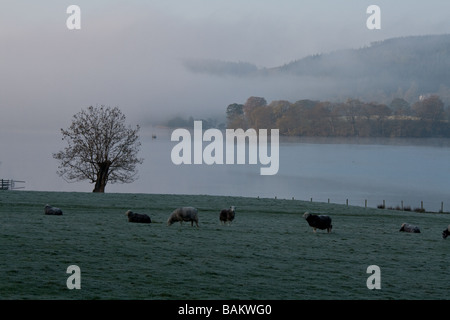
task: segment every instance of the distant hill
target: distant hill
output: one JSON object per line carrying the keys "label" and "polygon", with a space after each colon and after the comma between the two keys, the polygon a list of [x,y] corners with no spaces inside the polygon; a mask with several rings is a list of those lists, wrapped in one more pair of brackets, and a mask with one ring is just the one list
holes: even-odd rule
{"label": "distant hill", "polygon": [[258,68],[250,63],[236,63],[211,60],[190,62],[184,65],[191,71],[211,74],[219,76],[273,77],[287,75],[303,78],[327,84],[328,97],[322,97],[327,99],[333,96],[349,96],[357,98],[376,100],[380,101],[400,97],[412,102],[421,94],[445,92],[442,98],[446,104],[450,102],[450,43],[450,34],[438,35],[412,36],[389,39],[373,43],[369,46],[358,49],[350,49],[314,55],[290,62],[276,68]]}
{"label": "distant hill", "polygon": [[254,65],[250,63],[244,62],[235,62],[225,61],[210,59],[188,59],[183,62],[185,67],[192,72],[197,73],[205,73],[220,76],[228,75],[235,76],[242,76],[255,75],[259,72],[258,68]]}
{"label": "distant hill", "polygon": [[283,73],[301,76],[328,77],[337,81],[351,80],[355,83],[365,83],[367,88],[390,89],[399,87],[408,88],[413,82],[424,92],[436,92],[441,84],[448,84],[450,79],[450,35],[429,35],[388,39],[388,40],[373,43],[368,47],[359,49],[338,51],[327,54],[310,56],[270,70],[270,73]]}

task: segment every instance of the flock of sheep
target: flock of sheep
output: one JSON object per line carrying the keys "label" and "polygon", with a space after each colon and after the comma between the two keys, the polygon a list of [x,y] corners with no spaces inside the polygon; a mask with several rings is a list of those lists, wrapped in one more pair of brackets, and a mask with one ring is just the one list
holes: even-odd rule
{"label": "flock of sheep", "polygon": [[[174,210],[170,215],[167,221],[167,225],[169,226],[176,222],[180,222],[180,224],[184,221],[191,222],[191,227],[195,223],[198,228],[198,210],[193,207],[181,207]],[[129,210],[125,214],[128,218],[128,222],[145,223],[151,223],[151,218],[147,214],[135,213]],[[235,206],[230,206],[230,209],[222,209],[219,216],[221,223],[226,224],[226,223],[230,224],[234,220],[235,214]],[[63,213],[60,208],[53,207],[47,204],[45,207],[44,212],[47,215],[62,215]]]}
{"label": "flock of sheep", "polygon": [[[313,229],[315,233],[317,228],[322,230],[326,229],[328,233],[332,231],[332,223],[331,225],[332,219],[327,215],[318,215],[310,214],[309,212],[305,212],[303,216],[308,223]],[[420,233],[420,229],[418,226],[412,225],[408,223],[403,223],[399,231],[403,232],[416,233]],[[449,234],[450,236],[450,224],[442,233],[442,236],[445,240]]]}
{"label": "flock of sheep", "polygon": [[[169,226],[176,222],[180,222],[180,224],[184,221],[191,222],[191,226],[196,225],[198,228],[198,210],[193,207],[181,207],[174,210],[170,215],[167,221],[167,225]],[[332,229],[332,219],[327,215],[318,215],[305,212],[303,217],[313,229],[316,233],[316,229],[325,230],[325,228],[329,234]],[[128,218],[128,222],[145,223],[151,223],[151,218],[146,214],[135,213],[129,210],[125,214]],[[230,209],[223,209],[220,211],[219,218],[222,224],[231,223],[235,217],[235,206],[230,206]],[[420,233],[420,228],[416,226],[407,223],[403,223],[399,231],[414,233]],[[62,210],[59,208],[53,207],[47,204],[44,211],[46,215],[62,215]],[[450,234],[450,224],[442,233],[442,236],[445,240]]]}

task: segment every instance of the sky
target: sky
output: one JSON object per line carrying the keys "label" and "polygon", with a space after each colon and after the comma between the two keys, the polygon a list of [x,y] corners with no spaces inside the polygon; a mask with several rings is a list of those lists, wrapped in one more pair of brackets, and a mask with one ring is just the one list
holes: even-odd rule
{"label": "sky", "polygon": [[[153,0],[40,1],[2,0],[0,6],[0,148],[0,177],[20,173],[25,165],[18,166],[13,159],[20,159],[25,162],[25,148],[39,148],[40,144],[53,146],[56,153],[60,145],[60,129],[68,127],[74,114],[91,105],[118,106],[132,123],[144,126],[162,121],[174,115],[224,116],[227,105],[234,103],[244,103],[249,96],[264,96],[268,102],[279,99],[297,100],[307,98],[304,92],[296,92],[277,79],[263,83],[246,79],[234,79],[192,74],[182,65],[185,59],[214,59],[237,62],[248,62],[261,67],[275,67],[309,55],[367,46],[372,42],[400,36],[450,33],[450,2],[443,0],[418,1],[404,0],[391,1],[335,0],[308,1],[288,0]],[[378,5],[381,10],[381,30],[369,30],[365,24],[370,15],[365,11],[371,5]],[[68,30],[66,22],[70,15],[66,11],[70,5],[78,5],[81,9],[79,30]],[[51,154],[39,158],[54,165]],[[41,161],[33,166],[45,166]],[[37,184],[35,188],[46,188]]]}

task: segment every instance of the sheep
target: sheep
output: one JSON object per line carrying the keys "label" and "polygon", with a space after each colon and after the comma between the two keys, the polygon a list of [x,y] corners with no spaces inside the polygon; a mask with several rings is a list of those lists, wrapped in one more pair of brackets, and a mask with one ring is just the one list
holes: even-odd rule
{"label": "sheep", "polygon": [[222,224],[225,224],[226,222],[230,223],[234,220],[235,214],[235,206],[230,206],[230,208],[228,209],[222,209],[220,213],[220,217],[219,217]]}
{"label": "sheep", "polygon": [[198,226],[198,211],[196,208],[192,207],[181,207],[176,209],[171,213],[171,214],[168,219],[167,224],[169,226],[176,222],[180,222],[181,225],[183,221],[191,221],[191,227],[195,221],[197,228]]}
{"label": "sheep", "polygon": [[53,207],[48,204],[45,207],[44,211],[45,215],[62,215],[63,213],[61,209],[59,208]]}
{"label": "sheep", "polygon": [[128,221],[130,222],[143,223],[151,223],[151,218],[146,214],[133,213],[131,210],[129,210],[124,214],[128,217]]}
{"label": "sheep", "polygon": [[450,236],[450,225],[442,232],[442,236],[445,240],[449,234]]}
{"label": "sheep", "polygon": [[416,233],[420,233],[420,231],[419,227],[406,223],[403,223],[399,231],[403,232]]}
{"label": "sheep", "polygon": [[332,223],[331,225],[332,219],[327,215],[320,215],[310,214],[309,212],[305,212],[303,216],[311,227],[313,228],[313,232],[315,233],[317,228],[322,230],[326,229],[328,233],[330,233],[332,229]]}

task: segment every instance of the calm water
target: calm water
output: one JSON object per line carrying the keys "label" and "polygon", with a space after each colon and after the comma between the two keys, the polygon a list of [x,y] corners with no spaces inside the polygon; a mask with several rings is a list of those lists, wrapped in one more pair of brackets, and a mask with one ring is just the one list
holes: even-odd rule
{"label": "calm water", "polygon": [[[311,200],[344,204],[347,198],[350,204],[364,206],[366,199],[369,207],[375,207],[385,200],[387,206],[398,206],[403,201],[405,206],[413,208],[420,207],[422,200],[425,210],[439,211],[444,201],[444,211],[450,211],[450,144],[448,140],[356,139],[287,139],[280,142],[280,161],[278,174],[271,176],[261,176],[259,172],[261,165],[174,165],[171,160],[171,150],[178,143],[170,141],[171,130],[157,128],[145,129],[141,132],[142,142],[140,156],[144,158],[144,162],[139,168],[139,179],[131,184],[108,184],[106,192],[142,193],[199,194],[261,197]],[[10,178],[27,181],[24,185],[26,190],[53,191],[83,191],[90,192],[94,187],[87,182],[68,183],[55,174],[58,163],[50,156],[65,146],[60,138],[59,133],[38,135],[23,132],[15,134],[15,144],[9,144],[6,136],[0,137],[2,148],[0,171],[0,178]],[[152,139],[151,134],[156,134],[158,139]]]}
{"label": "calm water", "polygon": [[[280,143],[280,162],[278,174],[271,176],[261,176],[259,172],[261,164],[251,165],[173,165],[170,158],[171,149],[178,143],[170,141],[170,132],[161,131],[155,140],[147,139],[142,148],[146,159],[140,171],[141,179],[135,183],[133,191],[176,193],[272,197],[308,200],[339,203],[346,203],[347,198],[351,204],[364,206],[367,198],[368,206],[375,207],[385,201],[387,206],[398,206],[403,201],[405,206],[420,207],[422,201],[425,209],[439,211],[444,201],[444,210],[450,210],[450,146],[446,140],[421,140],[317,139],[291,139]],[[123,186],[114,187],[118,193]]]}

